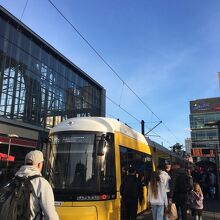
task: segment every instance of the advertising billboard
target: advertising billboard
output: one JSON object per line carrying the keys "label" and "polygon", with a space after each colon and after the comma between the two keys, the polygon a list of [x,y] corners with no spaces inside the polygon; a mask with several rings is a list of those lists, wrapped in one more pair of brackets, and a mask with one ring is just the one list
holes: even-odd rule
{"label": "advertising billboard", "polygon": [[190,101],[190,112],[193,113],[199,113],[220,111],[220,97],[216,97],[218,98],[201,99],[192,101]]}
{"label": "advertising billboard", "polygon": [[191,151],[191,153],[193,157],[215,157],[215,153],[216,151],[215,149],[205,148],[193,148]]}

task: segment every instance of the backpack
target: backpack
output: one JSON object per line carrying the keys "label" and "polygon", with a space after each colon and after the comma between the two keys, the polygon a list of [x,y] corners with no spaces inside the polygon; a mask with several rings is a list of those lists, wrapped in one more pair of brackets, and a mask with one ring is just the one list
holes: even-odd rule
{"label": "backpack", "polygon": [[42,177],[39,175],[33,175],[35,176],[25,177],[15,177],[4,186],[0,188],[0,219],[9,220],[30,220],[31,215],[30,206],[30,193],[34,193],[35,195],[33,187],[30,181],[31,180],[38,177]]}

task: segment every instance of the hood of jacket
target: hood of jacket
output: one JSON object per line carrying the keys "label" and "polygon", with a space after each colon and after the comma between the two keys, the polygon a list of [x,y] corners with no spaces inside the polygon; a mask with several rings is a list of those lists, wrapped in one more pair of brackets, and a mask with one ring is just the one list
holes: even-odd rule
{"label": "hood of jacket", "polygon": [[165,178],[170,179],[170,178],[169,174],[165,171],[161,171],[160,174],[160,176],[163,176]]}
{"label": "hood of jacket", "polygon": [[38,175],[42,176],[41,172],[37,169],[37,167],[30,165],[25,165],[23,166],[16,172],[15,176],[23,177],[23,176],[27,177],[29,176]]}

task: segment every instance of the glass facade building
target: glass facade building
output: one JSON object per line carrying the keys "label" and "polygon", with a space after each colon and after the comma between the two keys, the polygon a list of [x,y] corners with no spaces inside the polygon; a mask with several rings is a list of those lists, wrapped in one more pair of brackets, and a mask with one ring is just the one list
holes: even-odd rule
{"label": "glass facade building", "polygon": [[208,126],[206,125],[207,123],[216,121],[220,120],[220,97],[216,97],[218,98],[201,99],[192,101],[190,101],[190,122],[191,134],[192,148],[193,156],[196,157],[215,157],[215,154],[210,154],[210,150],[215,150],[213,151],[214,153],[217,148],[219,152],[219,146],[218,131],[217,126]]}
{"label": "glass facade building", "polygon": [[[0,129],[0,161],[4,157],[9,158],[9,153],[13,152],[13,149],[17,149],[12,156],[17,156],[19,151],[22,157],[22,152],[26,153],[27,148],[35,148],[41,145],[42,139],[46,137],[50,128],[68,118],[86,116],[105,116],[105,108],[106,102],[105,93],[105,89],[89,76],[60,53],[6,10],[0,6]],[[13,132],[14,136],[19,138],[9,138]],[[10,144],[11,152],[8,151]]]}
{"label": "glass facade building", "polygon": [[0,25],[0,102],[0,115],[4,117],[21,121],[49,128],[59,123],[64,119],[71,117],[82,116],[103,116],[105,113],[105,107],[103,94],[104,89],[82,71],[64,57],[39,37],[19,22],[9,17],[1,10]]}

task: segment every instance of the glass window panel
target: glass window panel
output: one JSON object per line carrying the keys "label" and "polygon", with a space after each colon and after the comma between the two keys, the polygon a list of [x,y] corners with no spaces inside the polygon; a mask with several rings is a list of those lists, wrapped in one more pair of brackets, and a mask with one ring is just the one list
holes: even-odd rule
{"label": "glass window panel", "polygon": [[30,46],[31,44],[31,54],[36,58],[39,60],[40,60],[40,49],[41,51],[40,47],[34,42],[32,40]]}
{"label": "glass window panel", "polygon": [[9,39],[10,42],[13,42],[15,33],[15,29],[12,25],[8,24],[9,25],[8,29],[9,27],[9,33],[7,39]]}
{"label": "glass window panel", "polygon": [[1,36],[5,36],[6,26],[6,21],[1,18],[0,19],[0,28],[1,26],[0,30],[0,34]]}
{"label": "glass window panel", "polygon": [[[4,45],[4,39],[0,34],[0,51],[3,51]],[[1,28],[0,27],[0,29],[1,29]]]}

